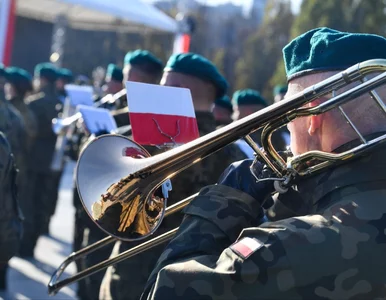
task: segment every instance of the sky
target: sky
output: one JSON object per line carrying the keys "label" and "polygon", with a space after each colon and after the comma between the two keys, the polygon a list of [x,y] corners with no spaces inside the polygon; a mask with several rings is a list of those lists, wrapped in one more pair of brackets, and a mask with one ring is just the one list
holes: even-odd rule
{"label": "sky", "polygon": [[[204,4],[216,6],[217,5],[231,2],[232,3],[236,5],[242,5],[248,7],[249,7],[251,3],[254,0],[195,0],[197,1]],[[301,2],[303,0],[291,0],[292,4],[292,8],[295,13],[296,13],[299,11]],[[156,0],[148,0],[145,2],[153,2]]]}
{"label": "sky", "polygon": [[[213,6],[230,2],[236,5],[244,5],[248,6],[251,4],[252,0],[197,0],[198,2],[203,3],[209,5],[213,5]],[[303,0],[291,0],[292,4],[292,7],[294,12],[298,12],[300,7],[301,1]]]}

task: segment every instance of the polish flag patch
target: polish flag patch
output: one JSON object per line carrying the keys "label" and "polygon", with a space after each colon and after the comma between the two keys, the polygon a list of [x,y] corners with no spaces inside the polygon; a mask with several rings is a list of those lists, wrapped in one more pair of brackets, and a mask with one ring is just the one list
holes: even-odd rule
{"label": "polish flag patch", "polygon": [[126,85],[128,106],[133,138],[134,141],[142,145],[160,145],[173,143],[178,144],[184,144],[193,140],[199,137],[199,133],[192,100],[189,89],[171,87],[133,82],[127,82]]}
{"label": "polish flag patch", "polygon": [[246,259],[256,251],[261,248],[262,248],[264,244],[260,241],[256,239],[248,237],[244,237],[230,246],[230,249],[242,258]]}

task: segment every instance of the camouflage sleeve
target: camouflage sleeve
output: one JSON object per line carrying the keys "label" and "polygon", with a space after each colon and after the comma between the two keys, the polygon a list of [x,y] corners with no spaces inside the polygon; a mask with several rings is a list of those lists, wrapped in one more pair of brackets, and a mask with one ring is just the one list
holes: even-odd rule
{"label": "camouflage sleeve", "polygon": [[256,247],[257,252],[250,256],[238,253],[236,240],[242,231],[242,236],[248,236],[248,230],[243,230],[245,228],[259,226],[258,218],[259,204],[249,195],[225,186],[217,185],[204,188],[192,203],[184,210],[185,218],[174,238],[165,249],[150,277],[142,299],[198,299],[249,299],[248,291],[251,291],[251,285],[259,287],[258,293],[260,300],[277,291],[279,283],[274,275],[270,280],[270,272],[277,272],[288,267],[288,262],[282,245],[271,230],[265,229],[255,230],[251,247]]}

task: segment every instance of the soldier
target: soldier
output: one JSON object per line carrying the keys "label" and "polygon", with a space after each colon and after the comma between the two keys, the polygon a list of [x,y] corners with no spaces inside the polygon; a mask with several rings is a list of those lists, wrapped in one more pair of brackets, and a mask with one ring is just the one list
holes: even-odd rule
{"label": "soldier", "polygon": [[67,94],[65,89],[65,85],[72,83],[74,81],[74,77],[72,71],[68,69],[64,68],[60,68],[59,70],[58,68],[58,76],[55,84],[60,101],[64,104]]}
{"label": "soldier", "polygon": [[[285,219],[261,224],[257,220],[264,214],[260,204],[273,190],[271,181],[256,183],[249,172],[250,161],[238,162],[226,170],[216,185],[206,187],[184,212],[186,216],[179,231],[166,248],[150,278],[142,299],[360,299],[380,299],[384,297],[386,272],[383,258],[385,251],[386,206],[385,147],[354,160],[331,168],[297,183],[297,191],[290,192],[286,203],[290,212]],[[301,35],[287,45],[283,50],[287,76],[289,84],[287,96],[294,95],[352,65],[370,59],[386,58],[386,39],[377,35],[344,33],[327,28],[318,28]],[[323,114],[296,119],[288,125],[291,135],[291,150],[297,155],[313,150],[339,153],[360,144],[357,134],[346,121],[339,109],[337,108]],[[385,117],[382,110],[368,94],[342,106],[345,112],[364,135],[368,137],[382,135],[386,130]],[[328,100],[329,96],[309,102],[305,107],[312,107]],[[386,97],[386,90],[384,86],[377,91],[381,96]],[[296,199],[303,203],[296,208],[293,204]],[[336,91],[342,93],[347,87]],[[236,219],[234,211],[239,211]]]}
{"label": "soldier", "polygon": [[243,118],[260,110],[268,106],[267,102],[261,95],[258,91],[251,89],[246,89],[244,90],[239,90],[234,93],[232,97],[232,101],[234,113],[234,120],[238,120]]}
{"label": "soldier", "polygon": [[[122,91],[123,87],[123,76],[122,69],[117,66],[118,65],[113,64],[109,64],[107,68],[105,79],[105,84],[102,88],[103,91],[105,95],[109,95],[112,96],[121,91]],[[109,109],[113,109],[115,107],[121,107],[120,101],[119,100],[114,103],[104,103],[101,107]],[[125,103],[127,103],[126,101],[125,99]]]}
{"label": "soldier", "polygon": [[[262,109],[268,106],[266,101],[259,92],[251,89],[246,89],[244,90],[240,90],[235,92],[232,97],[232,100],[235,113],[235,120],[241,119]],[[272,135],[272,142],[275,148],[276,149],[282,151],[286,150],[287,143],[281,129]],[[248,146],[244,140],[239,140],[237,143],[243,151],[249,158],[253,158],[254,156],[252,149]],[[255,142],[261,147],[261,139],[262,129],[259,129],[254,133],[250,135]]]}
{"label": "soldier", "polygon": [[42,63],[35,66],[35,88],[37,93],[31,96],[26,99],[28,106],[34,114],[36,118],[38,131],[35,140],[30,149],[30,159],[28,163],[29,172],[34,175],[30,178],[31,186],[31,196],[33,205],[35,209],[28,212],[34,220],[33,235],[24,238],[29,239],[24,242],[24,246],[20,251],[22,256],[29,257],[33,256],[33,252],[38,238],[41,234],[47,233],[50,219],[52,212],[53,203],[57,198],[57,189],[56,185],[57,179],[52,173],[50,167],[55,149],[56,137],[52,129],[52,119],[57,117],[62,106],[57,94],[56,89],[55,82],[57,78],[57,70],[54,65],[47,63]]}
{"label": "soldier", "polygon": [[[33,232],[34,224],[34,219],[29,212],[34,210],[34,206],[31,195],[31,189],[33,189],[30,179],[33,175],[28,169],[28,159],[31,157],[29,152],[34,142],[34,140],[37,134],[37,121],[33,113],[24,101],[25,96],[32,90],[32,77],[28,72],[22,69],[14,67],[10,67],[5,70],[6,85],[5,83],[5,92],[8,102],[16,108],[21,115],[25,124],[26,137],[24,139],[25,146],[21,154],[22,165],[18,166],[19,170],[18,180],[19,200],[22,211],[25,212],[24,222],[25,226],[24,233],[24,237],[22,241],[22,247],[23,249],[24,243]],[[20,144],[23,140],[19,140]]]}
{"label": "soldier", "polygon": [[27,71],[20,68],[14,67],[10,67],[5,69],[5,75],[6,81],[5,88],[5,92],[7,100],[16,108],[21,115],[25,123],[28,136],[28,149],[32,144],[33,140],[37,133],[37,122],[34,115],[27,105],[24,100],[32,90],[32,77]]}
{"label": "soldier", "polygon": [[[161,60],[157,58],[154,54],[146,50],[139,49],[132,52],[128,52],[125,56],[124,60],[123,75],[123,85],[125,85],[127,81],[139,82],[151,84],[159,84],[159,81],[162,75],[163,64]],[[120,100],[120,104],[117,111],[113,113],[116,122],[118,127],[121,127],[130,124],[127,111],[127,103],[126,96],[123,96]]]}
{"label": "soldier", "polygon": [[230,124],[233,120],[232,121],[233,108],[229,96],[225,95],[225,96],[216,99],[213,106],[212,111],[213,114],[216,121],[217,126],[219,127]]}
{"label": "soldier", "polygon": [[117,65],[113,64],[109,64],[107,68],[105,79],[105,93],[108,94],[115,94],[122,90],[123,86],[123,76],[122,69],[117,66]]}
{"label": "soldier", "polygon": [[17,171],[10,144],[8,142],[4,134],[0,131],[0,203],[1,207],[0,214],[0,295],[3,298],[9,298],[2,294],[7,291],[7,284],[6,275],[8,267],[8,262],[17,252],[20,246],[20,241],[23,231],[22,214],[18,205],[17,196],[17,188],[16,179]]}
{"label": "soldier", "polygon": [[[161,85],[190,88],[199,130],[201,136],[216,130],[216,122],[211,111],[214,101],[218,98],[223,97],[227,89],[227,82],[210,61],[199,55],[192,53],[172,55],[167,63],[161,81]],[[107,271],[101,289],[100,299],[139,299],[147,279],[165,245],[162,245],[118,264]],[[214,183],[213,179],[219,177],[223,165],[241,159],[246,158],[237,147],[231,145],[218,152],[214,155],[196,164],[187,170],[180,173],[172,180],[172,190],[169,195],[168,205],[175,203],[197,192],[205,185]],[[182,215],[173,215],[163,220],[154,237],[178,226],[182,219]],[[114,248],[112,256],[131,248],[141,242],[125,243],[117,242]],[[154,155],[154,150],[149,152]]]}
{"label": "soldier", "polygon": [[276,85],[274,88],[273,92],[274,98],[274,103],[276,103],[284,99],[286,92],[287,94],[288,86],[286,85]]}

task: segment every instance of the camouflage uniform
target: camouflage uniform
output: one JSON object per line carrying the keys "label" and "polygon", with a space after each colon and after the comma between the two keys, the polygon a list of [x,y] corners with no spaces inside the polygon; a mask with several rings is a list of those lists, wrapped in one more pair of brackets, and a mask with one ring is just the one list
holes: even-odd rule
{"label": "camouflage uniform", "polygon": [[[161,245],[153,249],[137,255],[133,258],[126,260],[107,270],[101,289],[100,299],[138,299],[143,291],[146,282],[151,272],[165,245]],[[219,151],[177,175],[172,180],[172,186],[173,190],[170,193],[168,201],[169,206],[199,191],[202,187],[215,182],[228,164],[245,158],[244,154],[236,146],[232,145]],[[196,117],[200,134],[201,137],[216,129],[216,123],[212,113],[208,112],[196,112]],[[157,236],[174,228],[178,227],[182,220],[182,214],[175,214],[164,219],[159,227],[153,237]],[[117,242],[113,250],[112,257],[143,242],[143,241],[130,243],[124,242]],[[156,151],[147,147],[147,149],[152,155],[156,154]]]}
{"label": "camouflage uniform", "polygon": [[[303,205],[288,208],[286,219],[265,223],[255,228],[254,224],[259,206],[256,200],[246,194],[222,185],[209,186],[201,190],[200,195],[184,210],[185,218],[177,234],[164,251],[151,276],[142,299],[325,299],[383,299],[386,292],[385,282],[386,276],[384,254],[386,250],[385,228],[386,224],[386,175],[384,171],[386,166],[385,147],[357,160],[331,169],[302,181],[297,188],[301,196]],[[289,199],[285,204],[290,206],[293,199]],[[249,244],[249,248],[241,248]]]}
{"label": "camouflage uniform", "polygon": [[0,215],[0,290],[6,290],[6,273],[8,265],[8,261],[15,255],[18,250],[23,229],[22,222],[22,215],[17,200],[17,194],[16,177],[17,171],[10,144],[8,142],[4,134],[0,131],[0,202],[1,206]]}
{"label": "camouflage uniform", "polygon": [[28,162],[29,189],[32,199],[30,208],[26,214],[26,222],[31,233],[24,236],[21,251],[22,256],[32,256],[35,245],[39,236],[46,232],[52,212],[53,202],[57,197],[57,192],[55,185],[57,179],[52,173],[50,167],[55,149],[56,136],[52,129],[52,119],[57,117],[58,111],[62,108],[53,85],[49,85],[40,92],[27,98],[26,100],[28,107],[34,115],[37,121],[37,135],[30,149],[30,158]]}

